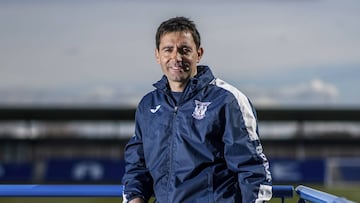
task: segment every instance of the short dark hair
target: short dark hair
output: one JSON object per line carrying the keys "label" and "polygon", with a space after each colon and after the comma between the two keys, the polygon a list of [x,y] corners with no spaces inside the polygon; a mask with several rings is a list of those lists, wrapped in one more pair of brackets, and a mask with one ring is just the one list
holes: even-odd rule
{"label": "short dark hair", "polygon": [[189,31],[191,34],[193,38],[197,48],[199,48],[201,44],[201,40],[200,35],[198,31],[194,22],[188,18],[184,17],[175,17],[167,20],[161,23],[157,30],[156,35],[156,48],[159,49],[160,42],[160,38],[165,34],[171,32],[176,32]]}

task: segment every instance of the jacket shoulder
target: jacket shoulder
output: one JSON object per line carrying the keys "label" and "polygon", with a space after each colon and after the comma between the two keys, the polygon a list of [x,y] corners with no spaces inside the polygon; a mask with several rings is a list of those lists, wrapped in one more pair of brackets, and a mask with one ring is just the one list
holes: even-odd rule
{"label": "jacket shoulder", "polygon": [[145,94],[140,100],[138,104],[138,107],[136,108],[140,109],[144,106],[149,106],[154,102],[152,102],[156,96],[158,94],[159,94],[157,89],[155,89]]}
{"label": "jacket shoulder", "polygon": [[238,103],[247,102],[249,102],[249,100],[247,96],[244,93],[234,86],[228,83],[221,79],[217,78],[213,81],[213,84],[219,88],[223,89],[224,91],[228,93],[230,97],[232,97],[238,101]]}

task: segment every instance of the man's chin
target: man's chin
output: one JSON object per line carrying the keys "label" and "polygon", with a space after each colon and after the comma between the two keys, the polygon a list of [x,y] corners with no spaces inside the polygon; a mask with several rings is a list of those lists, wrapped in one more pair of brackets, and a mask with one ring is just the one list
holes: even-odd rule
{"label": "man's chin", "polygon": [[172,75],[170,79],[171,81],[179,83],[186,83],[188,79],[182,75],[183,76],[177,76],[179,75],[176,76]]}

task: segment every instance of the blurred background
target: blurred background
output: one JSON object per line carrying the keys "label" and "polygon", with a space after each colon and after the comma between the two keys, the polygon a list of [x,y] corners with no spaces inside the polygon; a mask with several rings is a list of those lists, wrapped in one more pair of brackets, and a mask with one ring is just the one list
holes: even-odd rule
{"label": "blurred background", "polygon": [[160,22],[175,16],[185,16],[194,20],[200,32],[205,53],[201,63],[211,67],[215,75],[239,88],[251,99],[258,110],[260,130],[265,152],[269,158],[275,184],[308,184],[326,191],[339,192],[353,200],[359,200],[360,170],[360,92],[358,88],[360,84],[360,2],[356,0],[284,0],[226,1],[206,0],[172,2],[163,0],[146,1],[142,0],[0,0],[0,183],[109,183],[120,184],[123,171],[123,147],[133,133],[133,112],[142,96],[153,89],[152,84],[161,78],[162,72],[154,57],[155,33]]}

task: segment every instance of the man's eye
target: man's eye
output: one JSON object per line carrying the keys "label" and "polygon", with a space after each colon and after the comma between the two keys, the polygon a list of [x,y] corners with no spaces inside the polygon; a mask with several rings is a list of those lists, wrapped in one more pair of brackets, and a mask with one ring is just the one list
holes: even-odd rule
{"label": "man's eye", "polygon": [[186,54],[191,52],[191,49],[187,48],[183,48],[182,50],[183,54]]}
{"label": "man's eye", "polygon": [[172,49],[164,49],[163,51],[167,53],[170,52],[172,52]]}

